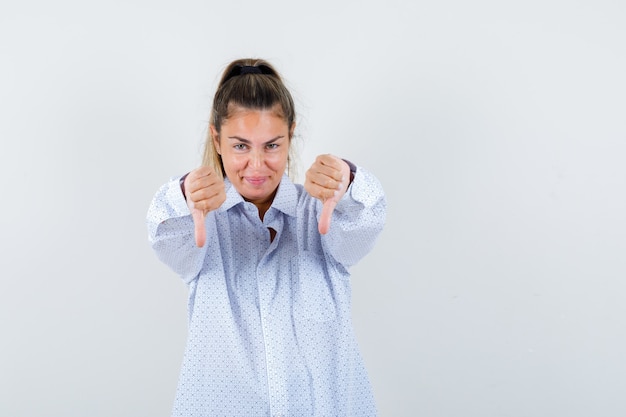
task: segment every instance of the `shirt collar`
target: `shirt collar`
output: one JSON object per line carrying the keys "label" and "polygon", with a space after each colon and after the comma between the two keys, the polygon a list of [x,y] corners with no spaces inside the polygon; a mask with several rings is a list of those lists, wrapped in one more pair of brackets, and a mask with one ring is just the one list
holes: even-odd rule
{"label": "shirt collar", "polygon": [[290,216],[295,217],[298,198],[298,193],[295,185],[287,175],[284,174],[279,185],[277,193],[272,204],[272,207]]}
{"label": "shirt collar", "polygon": [[[285,173],[281,179],[277,193],[272,203],[271,207],[284,213],[290,216],[296,217],[296,209],[298,197],[297,189],[295,185]],[[241,203],[246,202],[243,198],[237,191],[231,182],[226,178],[224,178],[226,193],[226,199],[225,201],[218,210],[219,212],[226,211]]]}

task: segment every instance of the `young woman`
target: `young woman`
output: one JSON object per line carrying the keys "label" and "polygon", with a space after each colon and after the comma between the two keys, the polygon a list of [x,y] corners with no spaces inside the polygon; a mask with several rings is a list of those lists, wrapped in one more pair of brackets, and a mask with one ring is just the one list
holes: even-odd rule
{"label": "young woman", "polygon": [[158,257],[178,274],[189,287],[189,335],[173,411],[174,417],[241,416],[375,416],[375,404],[364,365],[359,352],[351,321],[349,269],[372,249],[385,221],[386,203],[380,183],[370,172],[332,155],[320,155],[306,173],[305,185],[294,184],[287,175],[296,116],[293,100],[277,71],[266,60],[244,59],[235,61],[226,68],[215,94],[202,166],[161,186],[153,199],[147,217],[149,239]]}

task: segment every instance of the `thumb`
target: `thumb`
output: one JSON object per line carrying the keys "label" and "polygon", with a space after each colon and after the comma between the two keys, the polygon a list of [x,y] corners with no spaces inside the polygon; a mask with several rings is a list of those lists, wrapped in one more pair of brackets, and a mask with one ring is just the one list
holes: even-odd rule
{"label": "thumb", "polygon": [[205,216],[203,211],[195,208],[193,208],[193,204],[190,204],[191,213],[194,224],[195,239],[197,247],[203,247],[205,243],[206,239]]}
{"label": "thumb", "polygon": [[329,231],[331,222],[332,214],[337,204],[336,198],[332,198],[325,201],[323,205],[322,211],[318,225],[318,229],[321,234],[325,234]]}

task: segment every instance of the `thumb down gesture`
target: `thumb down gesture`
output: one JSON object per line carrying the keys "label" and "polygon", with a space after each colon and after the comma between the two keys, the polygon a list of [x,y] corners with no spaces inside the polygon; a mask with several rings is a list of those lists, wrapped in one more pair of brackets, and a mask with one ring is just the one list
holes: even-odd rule
{"label": "thumb down gesture", "polygon": [[311,196],[320,200],[323,202],[323,208],[318,225],[318,229],[321,234],[326,234],[330,229],[331,220],[333,212],[338,202],[342,198],[346,191],[350,182],[350,167],[346,162],[339,158],[329,154],[318,156],[313,164],[306,172],[304,188]]}
{"label": "thumb down gesture", "polygon": [[226,199],[225,185],[223,179],[217,175],[212,167],[204,166],[192,171],[188,174],[184,181],[184,189],[185,197],[193,219],[196,245],[200,247],[204,246],[206,240],[205,217],[207,213],[220,207]]}

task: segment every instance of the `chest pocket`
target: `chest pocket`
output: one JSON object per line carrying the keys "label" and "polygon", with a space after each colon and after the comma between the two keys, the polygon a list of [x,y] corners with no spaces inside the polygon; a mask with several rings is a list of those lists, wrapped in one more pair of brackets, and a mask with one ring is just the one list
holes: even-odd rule
{"label": "chest pocket", "polygon": [[291,259],[291,265],[292,277],[295,277],[294,284],[294,314],[295,318],[301,320],[322,322],[334,320],[337,315],[337,295],[324,259],[315,253],[304,251]]}

